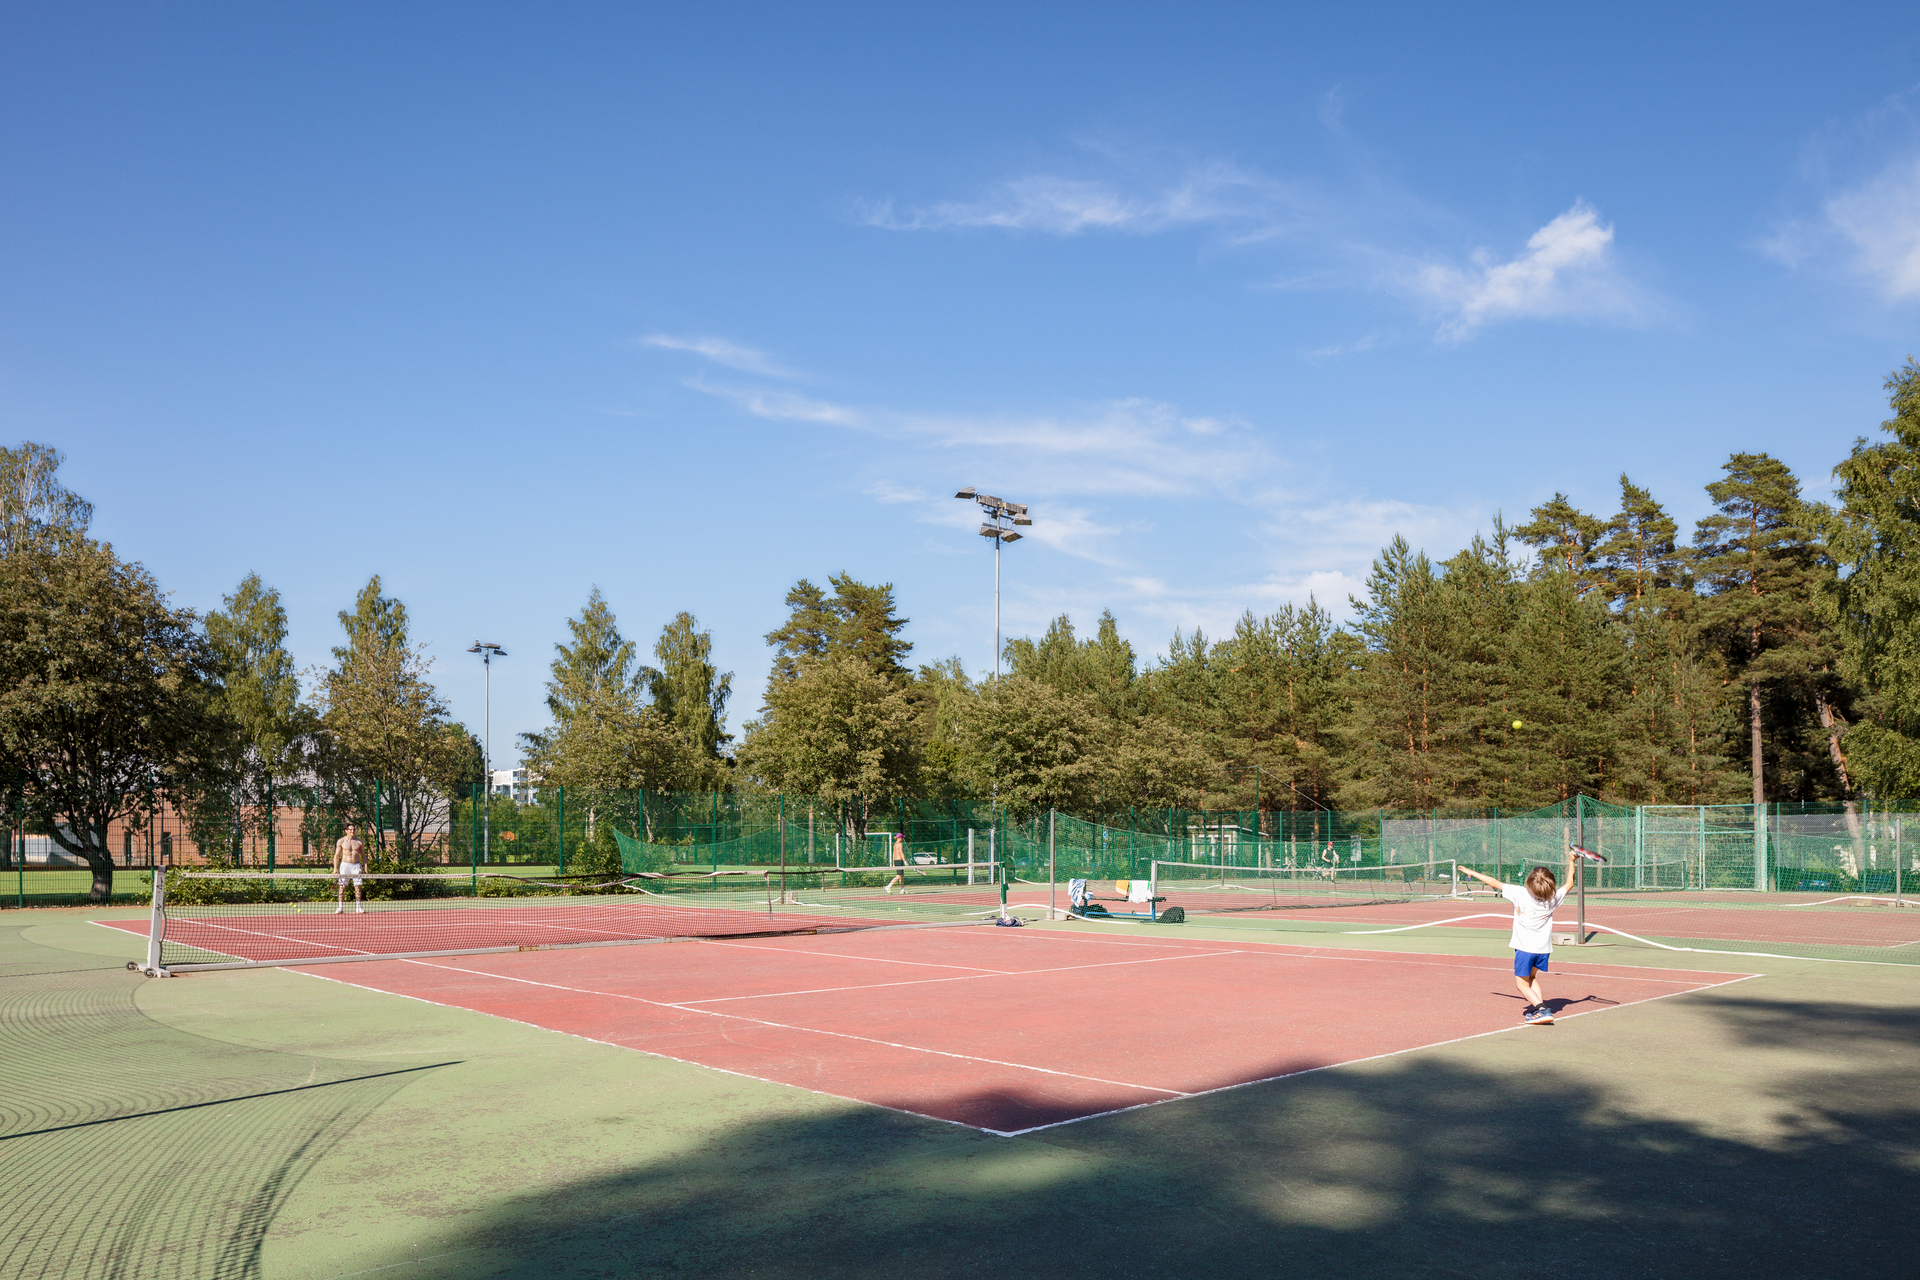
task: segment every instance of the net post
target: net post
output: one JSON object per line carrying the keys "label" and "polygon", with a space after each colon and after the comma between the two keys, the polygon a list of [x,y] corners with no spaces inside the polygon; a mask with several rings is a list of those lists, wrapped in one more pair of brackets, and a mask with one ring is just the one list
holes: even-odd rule
{"label": "net post", "polygon": [[162,863],[153,869],[151,917],[147,949],[146,965],[143,970],[148,976],[166,976],[161,966],[161,955],[165,929],[165,889],[168,866]]}
{"label": "net post", "polygon": [[[1574,858],[1574,866],[1577,877],[1577,945],[1586,945],[1587,936],[1585,892],[1586,884],[1586,858]],[[1576,803],[1579,843],[1582,848],[1586,847],[1584,802],[1584,793],[1576,793]]]}
{"label": "net post", "polygon": [[1157,922],[1159,896],[1157,890],[1157,874],[1158,860],[1150,861],[1149,890],[1150,922]]}

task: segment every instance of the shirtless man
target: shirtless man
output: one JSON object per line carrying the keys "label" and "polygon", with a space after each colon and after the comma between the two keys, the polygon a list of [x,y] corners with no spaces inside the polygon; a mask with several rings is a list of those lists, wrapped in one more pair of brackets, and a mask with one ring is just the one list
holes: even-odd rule
{"label": "shirtless man", "polygon": [[906,887],[904,874],[908,864],[905,836],[903,832],[895,834],[892,856],[893,878],[886,887],[886,892],[891,895],[897,886],[904,894]]}
{"label": "shirtless man", "polygon": [[362,875],[365,867],[365,845],[356,835],[357,827],[350,823],[346,828],[345,835],[336,842],[333,860],[338,889],[336,915],[344,912],[344,890],[350,877],[355,888],[356,914],[365,912],[362,903],[363,885]]}

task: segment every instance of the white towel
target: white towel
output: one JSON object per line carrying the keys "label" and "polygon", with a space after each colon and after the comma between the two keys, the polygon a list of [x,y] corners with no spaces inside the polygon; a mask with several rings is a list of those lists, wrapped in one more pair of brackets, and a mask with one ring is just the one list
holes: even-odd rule
{"label": "white towel", "polygon": [[1141,903],[1150,902],[1152,897],[1152,884],[1150,880],[1142,879],[1135,879],[1130,882],[1126,899],[1131,903]]}

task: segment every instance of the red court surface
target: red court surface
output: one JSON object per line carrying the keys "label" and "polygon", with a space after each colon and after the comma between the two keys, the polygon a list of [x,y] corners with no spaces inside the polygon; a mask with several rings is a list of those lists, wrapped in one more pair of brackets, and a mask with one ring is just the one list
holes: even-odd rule
{"label": "red court surface", "polygon": [[[1010,1136],[1121,1110],[1498,1032],[1553,1036],[1554,1028],[1523,1027],[1508,960],[1181,940],[1133,939],[1054,930],[976,927],[371,962],[306,970],[313,976],[502,1017],[618,1046]],[[1562,1019],[1743,980],[1750,976],[1567,963],[1546,985]]]}
{"label": "red court surface", "polygon": [[[171,956],[183,963],[232,959],[268,962],[325,957],[491,948],[535,947],[673,937],[725,937],[768,932],[771,927],[797,932],[908,923],[924,920],[885,900],[815,912],[783,906],[776,915],[744,895],[739,905],[688,905],[660,899],[554,898],[492,903],[462,898],[414,906],[380,901],[357,913],[350,903],[337,914],[332,904],[306,904],[303,909],[228,907],[197,916],[186,911],[169,914],[165,931]],[[151,929],[148,921],[101,921],[110,926],[143,935]]]}

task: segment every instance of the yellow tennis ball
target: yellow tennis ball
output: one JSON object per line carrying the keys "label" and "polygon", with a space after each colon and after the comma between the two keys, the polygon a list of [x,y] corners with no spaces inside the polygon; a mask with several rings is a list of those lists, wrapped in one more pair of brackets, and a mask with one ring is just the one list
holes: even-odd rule
{"label": "yellow tennis ball", "polygon": [[1514,720],[1512,723],[1512,728],[1519,729],[1523,727],[1523,722],[1520,720]]}

